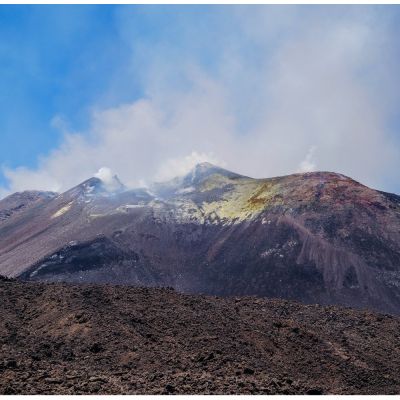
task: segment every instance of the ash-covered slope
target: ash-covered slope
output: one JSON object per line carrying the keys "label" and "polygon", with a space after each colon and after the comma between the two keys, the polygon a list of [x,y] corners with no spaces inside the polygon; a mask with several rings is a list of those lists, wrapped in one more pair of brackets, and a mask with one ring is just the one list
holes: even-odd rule
{"label": "ash-covered slope", "polygon": [[0,281],[0,339],[1,343],[0,372],[0,394],[157,394],[161,393],[194,394],[400,394],[400,349],[398,345],[400,337],[400,319],[391,316],[334,307],[308,306],[288,301],[253,298],[220,298],[180,294],[168,289],[123,287],[118,286],[50,284],[31,282],[4,282]]}
{"label": "ash-covered slope", "polygon": [[46,202],[54,198],[56,194],[52,192],[32,191],[25,191],[23,192],[18,192],[11,195],[0,201],[0,222],[12,217],[24,211],[28,208],[32,207],[43,202]]}
{"label": "ash-covered slope", "polygon": [[189,175],[161,184],[156,184],[147,189],[109,191],[100,179],[93,178],[63,194],[46,201],[36,203],[0,223],[0,274],[32,280],[83,282],[107,282],[151,286],[170,286],[185,292],[225,295],[254,295],[295,299],[308,303],[337,304],[370,308],[396,313],[400,311],[400,197],[376,191],[342,175],[328,172],[306,173],[268,179],[251,179],[206,163],[198,165]]}

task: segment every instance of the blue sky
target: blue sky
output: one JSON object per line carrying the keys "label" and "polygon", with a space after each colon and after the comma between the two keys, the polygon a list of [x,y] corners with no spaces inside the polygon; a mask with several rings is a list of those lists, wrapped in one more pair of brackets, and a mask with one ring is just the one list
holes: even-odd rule
{"label": "blue sky", "polygon": [[[22,165],[36,167],[38,155],[45,154],[61,142],[61,133],[51,122],[55,115],[64,116],[75,129],[80,129],[87,124],[88,110],[92,104],[97,103],[109,86],[114,73],[118,70],[119,65],[126,63],[127,52],[124,43],[119,40],[115,22],[115,7],[103,6],[0,6],[0,78],[1,82],[0,103],[1,114],[0,123],[0,156],[3,164],[10,167]],[[128,96],[123,92],[120,97],[109,101],[131,100],[134,96]],[[108,48],[106,55],[102,50],[103,46]]]}
{"label": "blue sky", "polygon": [[338,171],[381,189],[400,193],[399,172],[399,127],[398,94],[400,58],[399,6],[357,6],[96,6],[19,6],[0,6],[0,196],[15,190],[34,189],[63,190],[93,174],[104,165],[118,173],[131,187],[183,173],[197,161],[208,160],[240,172],[259,177],[319,169]]}

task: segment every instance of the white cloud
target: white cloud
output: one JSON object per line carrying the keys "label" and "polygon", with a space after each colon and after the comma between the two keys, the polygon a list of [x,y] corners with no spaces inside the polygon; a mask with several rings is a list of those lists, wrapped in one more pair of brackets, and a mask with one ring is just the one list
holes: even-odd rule
{"label": "white cloud", "polygon": [[316,148],[315,146],[312,146],[308,151],[303,161],[300,163],[298,171],[301,172],[311,172],[316,170],[317,168],[316,164],[313,160],[313,158]]}
{"label": "white cloud", "polygon": [[[31,189],[64,190],[95,174],[104,165],[116,172],[125,184],[132,187],[154,180],[166,179],[185,172],[196,162],[209,161],[249,176],[264,177],[318,169],[340,172],[373,186],[385,189],[386,183],[399,178],[399,151],[387,127],[389,115],[386,111],[394,97],[382,98],[392,84],[385,75],[390,72],[381,63],[382,56],[388,58],[388,34],[373,12],[308,12],[296,7],[280,23],[274,22],[282,12],[272,15],[249,8],[243,13],[234,12],[239,38],[234,44],[219,38],[221,49],[217,69],[212,72],[191,61],[182,65],[167,57],[157,57],[142,68],[150,73],[142,77],[147,96],[135,102],[104,110],[98,109],[93,112],[91,128],[86,133],[65,133],[64,144],[40,160],[37,170],[23,168],[4,170],[12,191]],[[247,45],[257,43],[260,58],[248,60]],[[181,85],[167,81],[171,70],[186,83]],[[55,118],[53,122],[65,131],[67,124],[64,119]],[[369,84],[372,76],[384,86]]]}
{"label": "white cloud", "polygon": [[98,178],[105,183],[112,183],[114,175],[113,174],[110,168],[105,167],[101,167],[98,171],[94,176]]}
{"label": "white cloud", "polygon": [[196,165],[203,162],[207,162],[224,167],[225,163],[219,160],[211,154],[201,153],[200,154],[193,150],[189,155],[182,157],[175,158],[169,159],[161,166],[155,176],[155,180],[161,182],[166,181],[173,178],[177,176],[184,176]]}
{"label": "white cloud", "polygon": [[114,192],[120,190],[121,188],[121,183],[111,169],[107,167],[101,167],[98,171],[94,176],[101,180],[105,189],[110,192]]}

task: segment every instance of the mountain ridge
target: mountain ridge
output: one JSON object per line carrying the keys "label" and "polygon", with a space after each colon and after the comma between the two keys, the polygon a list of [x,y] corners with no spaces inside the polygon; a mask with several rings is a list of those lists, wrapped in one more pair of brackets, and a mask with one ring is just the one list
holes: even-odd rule
{"label": "mountain ridge", "polygon": [[130,189],[114,193],[102,190],[98,178],[92,178],[64,193],[38,202],[0,223],[0,274],[31,280],[108,283],[154,286],[171,286],[183,292],[229,295],[254,295],[294,299],[309,303],[336,304],[375,309],[396,313],[400,311],[400,203],[395,195],[376,191],[344,175],[330,172],[313,172],[261,179],[245,177],[209,164],[203,164],[177,180],[147,189]]}

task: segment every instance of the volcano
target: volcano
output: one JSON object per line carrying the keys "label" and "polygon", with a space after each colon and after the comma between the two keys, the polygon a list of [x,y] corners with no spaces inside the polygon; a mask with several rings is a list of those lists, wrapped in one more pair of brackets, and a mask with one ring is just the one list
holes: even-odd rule
{"label": "volcano", "polygon": [[185,176],[144,188],[129,190],[115,177],[113,189],[98,177],[94,177],[62,194],[30,191],[14,194],[0,201],[0,274],[29,281],[88,283],[109,283],[153,287],[172,287],[181,292],[231,296],[249,295],[297,300],[304,303],[335,304],[359,308],[367,308],[396,314],[400,314],[400,196],[371,189],[342,174],[330,172],[312,172],[265,179],[256,179],[240,175],[208,163],[201,163]]}

